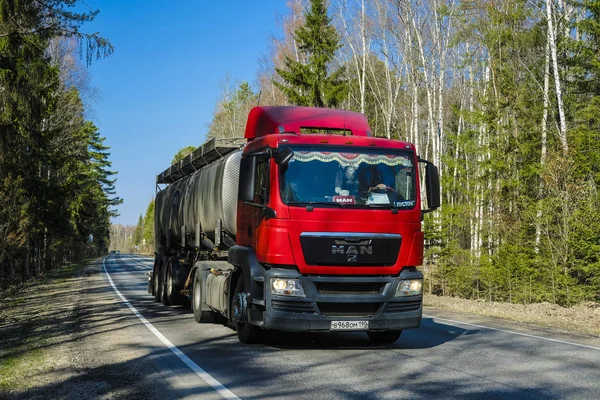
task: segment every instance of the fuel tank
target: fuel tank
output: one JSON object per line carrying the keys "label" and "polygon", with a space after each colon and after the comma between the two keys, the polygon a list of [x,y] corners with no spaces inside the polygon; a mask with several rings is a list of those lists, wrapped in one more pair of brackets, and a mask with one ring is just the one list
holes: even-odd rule
{"label": "fuel tank", "polygon": [[171,230],[171,240],[176,240],[181,243],[181,228],[185,225],[187,234],[194,238],[196,222],[200,224],[201,229],[210,239],[214,241],[217,222],[221,218],[223,230],[235,239],[236,225],[238,190],[242,150],[237,150],[209,164],[188,176],[183,178],[157,193],[155,201],[155,233],[158,245],[166,246],[167,231]]}

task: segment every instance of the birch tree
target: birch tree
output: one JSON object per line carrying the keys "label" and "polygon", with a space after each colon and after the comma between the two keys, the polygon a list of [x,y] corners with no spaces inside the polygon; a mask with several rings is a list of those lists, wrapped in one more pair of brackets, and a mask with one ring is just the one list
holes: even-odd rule
{"label": "birch tree", "polygon": [[568,152],[567,133],[567,129],[564,108],[560,74],[558,66],[557,45],[553,8],[553,0],[546,0],[546,14],[548,33],[548,38],[552,63],[555,88],[560,127],[559,136],[560,141],[563,151]]}
{"label": "birch tree", "polygon": [[359,90],[359,111],[365,114],[366,92],[367,58],[370,52],[371,42],[370,33],[367,26],[367,13],[365,0],[339,0],[337,5],[338,11],[338,20],[340,22],[343,42],[349,51],[349,58],[351,61],[352,69],[355,75]]}

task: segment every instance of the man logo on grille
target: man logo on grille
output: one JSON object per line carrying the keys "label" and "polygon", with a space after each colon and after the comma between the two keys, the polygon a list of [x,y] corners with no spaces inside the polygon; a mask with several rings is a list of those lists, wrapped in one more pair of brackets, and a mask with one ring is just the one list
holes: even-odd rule
{"label": "man logo on grille", "polygon": [[350,262],[357,262],[357,255],[353,254],[351,255],[347,255],[347,261]]}
{"label": "man logo on grille", "polygon": [[337,246],[332,244],[332,254],[344,254],[348,255],[348,261],[350,261],[350,255],[354,255],[356,259],[357,254],[363,255],[365,254],[372,255],[372,246],[357,246],[359,247],[352,245],[347,247],[347,248],[343,245]]}

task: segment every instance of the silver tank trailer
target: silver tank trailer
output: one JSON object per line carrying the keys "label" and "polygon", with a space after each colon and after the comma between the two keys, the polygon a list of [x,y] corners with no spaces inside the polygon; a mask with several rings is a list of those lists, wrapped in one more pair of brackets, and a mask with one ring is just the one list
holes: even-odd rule
{"label": "silver tank trailer", "polygon": [[[200,224],[201,230],[214,242],[217,222],[221,218],[223,230],[235,238],[236,232],[236,225],[238,190],[242,149],[226,155],[186,177],[172,184],[165,189],[157,193],[155,203],[155,232],[158,245],[165,245],[168,230],[170,229],[172,240],[176,240],[181,244],[181,228],[185,225],[187,233],[194,237],[196,223]],[[178,245],[172,242],[171,246]]]}

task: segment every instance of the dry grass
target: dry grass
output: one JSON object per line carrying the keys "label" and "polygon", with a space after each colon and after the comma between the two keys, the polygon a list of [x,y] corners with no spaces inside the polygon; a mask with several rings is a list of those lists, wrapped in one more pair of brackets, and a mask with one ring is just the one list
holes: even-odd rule
{"label": "dry grass", "polygon": [[75,287],[78,272],[84,268],[85,263],[72,265],[51,271],[44,275],[0,293],[0,397],[16,390],[25,390],[30,387],[32,379],[53,371],[57,366],[58,360],[50,356],[51,350],[71,340],[74,323],[73,318],[75,305],[73,299],[78,293]]}
{"label": "dry grass", "polygon": [[424,305],[431,308],[456,312],[496,317],[518,322],[529,323],[552,328],[589,334],[600,335],[600,303],[589,302],[570,308],[566,308],[548,303],[531,304],[527,305],[489,302],[431,295],[424,295]]}

